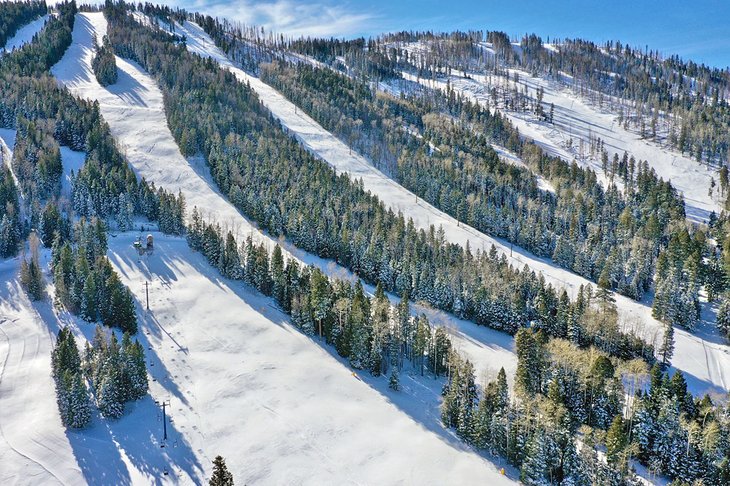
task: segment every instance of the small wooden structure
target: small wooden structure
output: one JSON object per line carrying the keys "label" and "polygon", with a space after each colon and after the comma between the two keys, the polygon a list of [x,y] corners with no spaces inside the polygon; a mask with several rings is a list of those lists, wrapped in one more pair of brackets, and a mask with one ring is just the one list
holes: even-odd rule
{"label": "small wooden structure", "polygon": [[146,238],[146,244],[143,245],[142,241],[141,236],[133,243],[134,248],[135,248],[140,256],[147,255],[152,255],[154,251],[154,243],[152,234],[148,234]]}

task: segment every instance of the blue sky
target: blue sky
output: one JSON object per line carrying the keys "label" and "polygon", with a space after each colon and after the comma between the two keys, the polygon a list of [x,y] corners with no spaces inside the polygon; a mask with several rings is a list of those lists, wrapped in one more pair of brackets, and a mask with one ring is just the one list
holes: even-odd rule
{"label": "blue sky", "polygon": [[286,34],[341,37],[366,36],[389,31],[414,29],[446,31],[460,29],[502,30],[512,35],[535,32],[545,38],[581,37],[600,42],[614,38],[635,46],[648,46],[665,54],[678,54],[684,58],[723,68],[730,66],[730,0],[611,0],[598,1],[562,0],[525,0],[514,2],[507,0],[348,0],[344,1],[322,0],[157,0],[162,3],[175,4],[185,8],[264,26]]}

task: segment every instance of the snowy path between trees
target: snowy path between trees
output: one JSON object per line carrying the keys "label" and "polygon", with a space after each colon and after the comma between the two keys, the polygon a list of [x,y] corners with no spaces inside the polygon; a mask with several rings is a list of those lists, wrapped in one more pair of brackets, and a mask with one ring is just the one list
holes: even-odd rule
{"label": "snowy path between trees", "polygon": [[[235,74],[243,82],[249,84],[272,114],[312,152],[327,162],[338,171],[347,172],[354,178],[362,178],[365,188],[375,194],[387,205],[413,219],[417,227],[425,228],[430,225],[443,226],[448,241],[464,246],[468,242],[472,249],[489,249],[493,243],[499,252],[506,255],[511,263],[521,269],[525,264],[535,272],[543,274],[548,282],[559,288],[564,288],[574,297],[580,285],[587,285],[591,283],[586,279],[559,267],[549,260],[538,257],[519,247],[511,247],[508,242],[490,237],[462,224],[439,210],[419,199],[417,204],[414,195],[373,167],[367,159],[349,150],[347,146],[300,110],[274,89],[235,66],[197,24],[187,22],[176,27],[177,32],[186,36],[188,49],[204,57],[211,57]],[[694,334],[678,328],[675,332],[676,347],[673,365],[687,374],[687,380],[694,393],[727,391],[730,386],[730,347],[725,344],[712,326],[710,313],[705,313],[700,329]],[[648,341],[658,343],[664,326],[652,317],[650,306],[617,294],[616,299],[621,322],[624,329],[634,329]]]}
{"label": "snowy path between trees", "polygon": [[[77,96],[98,101],[101,112],[115,139],[123,148],[128,161],[138,175],[169,191],[183,191],[189,214],[196,205],[204,216],[220,223],[231,230],[240,242],[250,234],[256,242],[264,242],[271,250],[277,242],[285,249],[285,254],[308,265],[313,264],[330,276],[352,280],[356,278],[350,271],[330,260],[326,260],[300,250],[284,240],[276,240],[261,231],[238,211],[218,190],[202,158],[187,159],[183,157],[167,125],[162,93],[154,79],[137,64],[120,58],[116,58],[119,76],[117,83],[106,88],[98,84],[90,65],[93,54],[93,35],[101,39],[106,32],[107,24],[102,13],[81,13],[76,16],[72,44],[62,59],[52,70],[53,75]],[[450,329],[455,347],[463,352],[475,365],[477,371],[496,371],[503,365],[510,377],[516,366],[512,337],[439,312],[415,306],[414,311],[424,312],[433,320]],[[372,286],[365,286],[369,293],[373,292]],[[64,165],[65,173],[71,168]]]}

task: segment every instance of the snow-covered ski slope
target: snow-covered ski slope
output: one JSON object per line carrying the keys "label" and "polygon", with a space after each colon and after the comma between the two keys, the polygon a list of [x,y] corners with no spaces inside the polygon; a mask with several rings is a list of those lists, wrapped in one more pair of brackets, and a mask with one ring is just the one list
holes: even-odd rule
{"label": "snow-covered ski slope", "polygon": [[51,371],[50,355],[53,345],[53,329],[49,327],[31,303],[20,285],[18,277],[20,258],[0,261],[0,484],[6,485],[37,484],[79,484],[82,480],[69,439],[65,433],[55,401],[55,394]]}
{"label": "snow-covered ski slope", "polygon": [[[155,255],[140,259],[131,244],[138,235],[131,231],[109,239],[109,258],[124,282],[135,294],[140,320],[139,338],[144,347],[150,376],[150,395],[128,406],[126,415],[117,421],[103,420],[95,412],[91,426],[81,431],[65,431],[56,406],[50,359],[55,335],[63,324],[72,327],[80,346],[93,336],[94,326],[52,308],[53,286],[48,285],[48,302],[30,303],[18,280],[19,258],[0,261],[0,461],[0,485],[36,484],[93,485],[203,484],[210,475],[214,455],[224,454],[238,484],[464,484],[487,481],[500,486],[516,482],[500,474],[497,466],[474,452],[440,424],[438,405],[442,381],[401,374],[401,392],[388,391],[386,379],[353,373],[340,358],[294,328],[271,301],[240,283],[222,279],[200,254],[191,252],[184,239],[155,234]],[[168,400],[168,439],[163,449],[161,413],[155,402]],[[145,281],[149,282],[150,312],[143,311]],[[46,267],[50,251],[40,254]]]}
{"label": "snow-covered ski slope", "polygon": [[[511,248],[508,242],[492,238],[464,225],[425,202],[416,199],[414,195],[376,169],[363,157],[349,150],[347,146],[305,114],[274,89],[236,67],[198,25],[188,22],[175,30],[186,36],[188,49],[203,56],[212,57],[253,88],[272,114],[310,150],[326,161],[337,170],[350,173],[354,178],[362,178],[366,189],[371,191],[388,205],[412,218],[417,226],[424,227],[431,224],[443,227],[449,241],[463,245],[469,242],[471,248],[489,248],[493,244],[518,268],[528,265],[534,271],[543,274],[548,282],[575,295],[580,285],[589,285],[588,280],[559,267],[549,260],[540,258],[518,247]],[[724,391],[730,388],[730,349],[716,333],[710,321],[712,316],[706,315],[701,330],[694,335],[678,328],[675,332],[676,349],[673,365],[687,374],[689,384],[694,392]],[[650,342],[659,342],[662,325],[651,316],[651,308],[645,303],[637,302],[620,295],[615,295],[623,328],[635,330]]]}
{"label": "snow-covered ski slope", "polygon": [[[20,258],[0,261],[0,414],[0,485],[80,485],[173,484],[165,480],[164,471],[175,471],[176,484],[201,484],[205,470],[184,441],[170,441],[172,447],[160,448],[160,412],[152,397],[166,397],[168,394],[149,395],[127,407],[127,414],[117,421],[102,420],[96,410],[93,414],[91,425],[82,431],[68,430],[63,427],[55,399],[55,388],[51,374],[51,353],[57,332],[65,324],[74,330],[80,347],[93,335],[95,325],[79,321],[64,311],[59,311],[52,306],[53,286],[47,286],[48,296],[44,302],[31,303],[20,285],[18,276]],[[46,250],[40,254],[46,271],[51,253]],[[160,361],[149,350],[146,355],[152,364]],[[51,275],[45,274],[46,281],[51,282]],[[142,343],[146,345],[145,337],[141,336]]]}
{"label": "snow-covered ski slope", "polygon": [[[80,13],[76,18],[72,44],[62,60],[52,69],[52,73],[76,95],[99,102],[101,112],[115,139],[124,149],[127,159],[138,175],[170,191],[183,191],[189,212],[195,205],[206,216],[220,222],[240,237],[253,236],[254,240],[266,243],[271,249],[277,243],[281,243],[288,255],[306,264],[313,264],[329,275],[342,278],[355,278],[349,271],[333,262],[302,251],[285,241],[277,241],[260,231],[237,210],[217,189],[204,162],[199,159],[189,160],[182,156],[167,125],[162,94],[154,79],[137,64],[117,57],[119,80],[113,85],[105,88],[98,84],[90,65],[93,54],[92,31],[100,39],[106,32],[106,21],[101,13]],[[417,312],[426,312],[433,321],[449,329],[455,346],[474,362],[476,370],[497,370],[503,365],[510,377],[516,366],[512,339],[503,334],[445,314],[416,307]],[[70,168],[64,163],[65,171]]]}
{"label": "snow-covered ski slope", "polygon": [[[158,400],[170,398],[173,427],[168,441],[186,449],[208,472],[214,455],[223,454],[238,484],[466,484],[488,481],[492,484],[512,484],[511,480],[500,475],[496,466],[464,446],[458,438],[440,425],[438,409],[439,381],[402,376],[403,391],[397,393],[387,390],[387,380],[353,372],[342,360],[292,326],[287,316],[275,308],[272,301],[240,283],[222,279],[201,255],[190,251],[184,239],[155,235],[155,255],[140,259],[131,246],[136,234],[126,233],[110,239],[109,257],[122,278],[142,304],[145,298],[144,281],[149,281],[150,313],[141,312],[141,328],[153,359],[151,393]],[[185,475],[173,466],[172,473]]]}
{"label": "snow-covered ski slope", "polygon": [[20,28],[12,38],[8,39],[0,56],[6,52],[10,52],[21,47],[32,40],[33,38],[44,26],[50,15],[45,15]]}
{"label": "snow-covered ski slope", "polygon": [[[548,108],[552,102],[555,108],[553,124],[538,120],[533,114],[501,109],[523,136],[531,139],[551,155],[558,156],[570,162],[574,160],[581,166],[593,169],[604,184],[608,180],[601,168],[600,156],[589,157],[589,138],[602,138],[611,158],[615,152],[620,156],[625,152],[639,160],[646,160],[659,176],[670,181],[685,198],[687,218],[692,221],[706,221],[712,211],[719,213],[724,207],[717,190],[711,197],[708,193],[712,177],[717,184],[719,178],[718,171],[679,153],[642,138],[637,134],[622,127],[619,123],[616,115],[589,103],[560,83],[532,76],[528,72],[510,69],[511,79],[518,75],[520,92],[525,85],[533,98],[538,87],[544,88],[543,105]],[[403,73],[404,78],[418,82],[425,86],[445,90],[448,84],[457,92],[469,99],[485,104],[492,103],[490,91],[493,86],[501,86],[504,82],[503,78],[468,72],[466,77],[454,73],[434,79],[419,78],[409,73]],[[584,144],[584,152],[580,153],[580,139]]]}

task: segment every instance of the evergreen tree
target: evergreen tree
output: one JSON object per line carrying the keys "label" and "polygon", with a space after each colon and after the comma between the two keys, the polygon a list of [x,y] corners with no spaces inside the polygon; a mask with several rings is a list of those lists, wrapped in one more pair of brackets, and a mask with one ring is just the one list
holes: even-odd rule
{"label": "evergreen tree", "polygon": [[727,295],[723,295],[720,304],[717,315],[716,325],[721,335],[730,340],[730,299]]}
{"label": "evergreen tree", "polygon": [[228,470],[225,461],[219,454],[214,460],[213,473],[209,482],[209,486],[233,486],[234,482],[232,474]]}
{"label": "evergreen tree", "polygon": [[667,322],[664,327],[664,331],[661,344],[658,351],[660,359],[662,364],[665,368],[670,365],[674,350],[674,329],[671,323]]}
{"label": "evergreen tree", "polygon": [[626,469],[627,463],[624,452],[628,444],[628,438],[626,433],[624,419],[619,415],[614,418],[607,433],[606,437],[607,457],[608,463],[618,468],[622,471]]}
{"label": "evergreen tree", "polygon": [[40,243],[34,232],[30,235],[29,241],[31,252],[30,260],[23,259],[21,262],[20,279],[21,283],[32,300],[41,300],[44,295],[44,288],[45,286],[39,261],[38,247]]}
{"label": "evergreen tree", "polygon": [[398,367],[394,366],[393,365],[389,380],[389,388],[397,392],[400,388]]}
{"label": "evergreen tree", "polygon": [[123,387],[121,372],[117,369],[111,368],[102,376],[97,397],[97,405],[103,416],[115,419],[121,417],[124,412]]}

